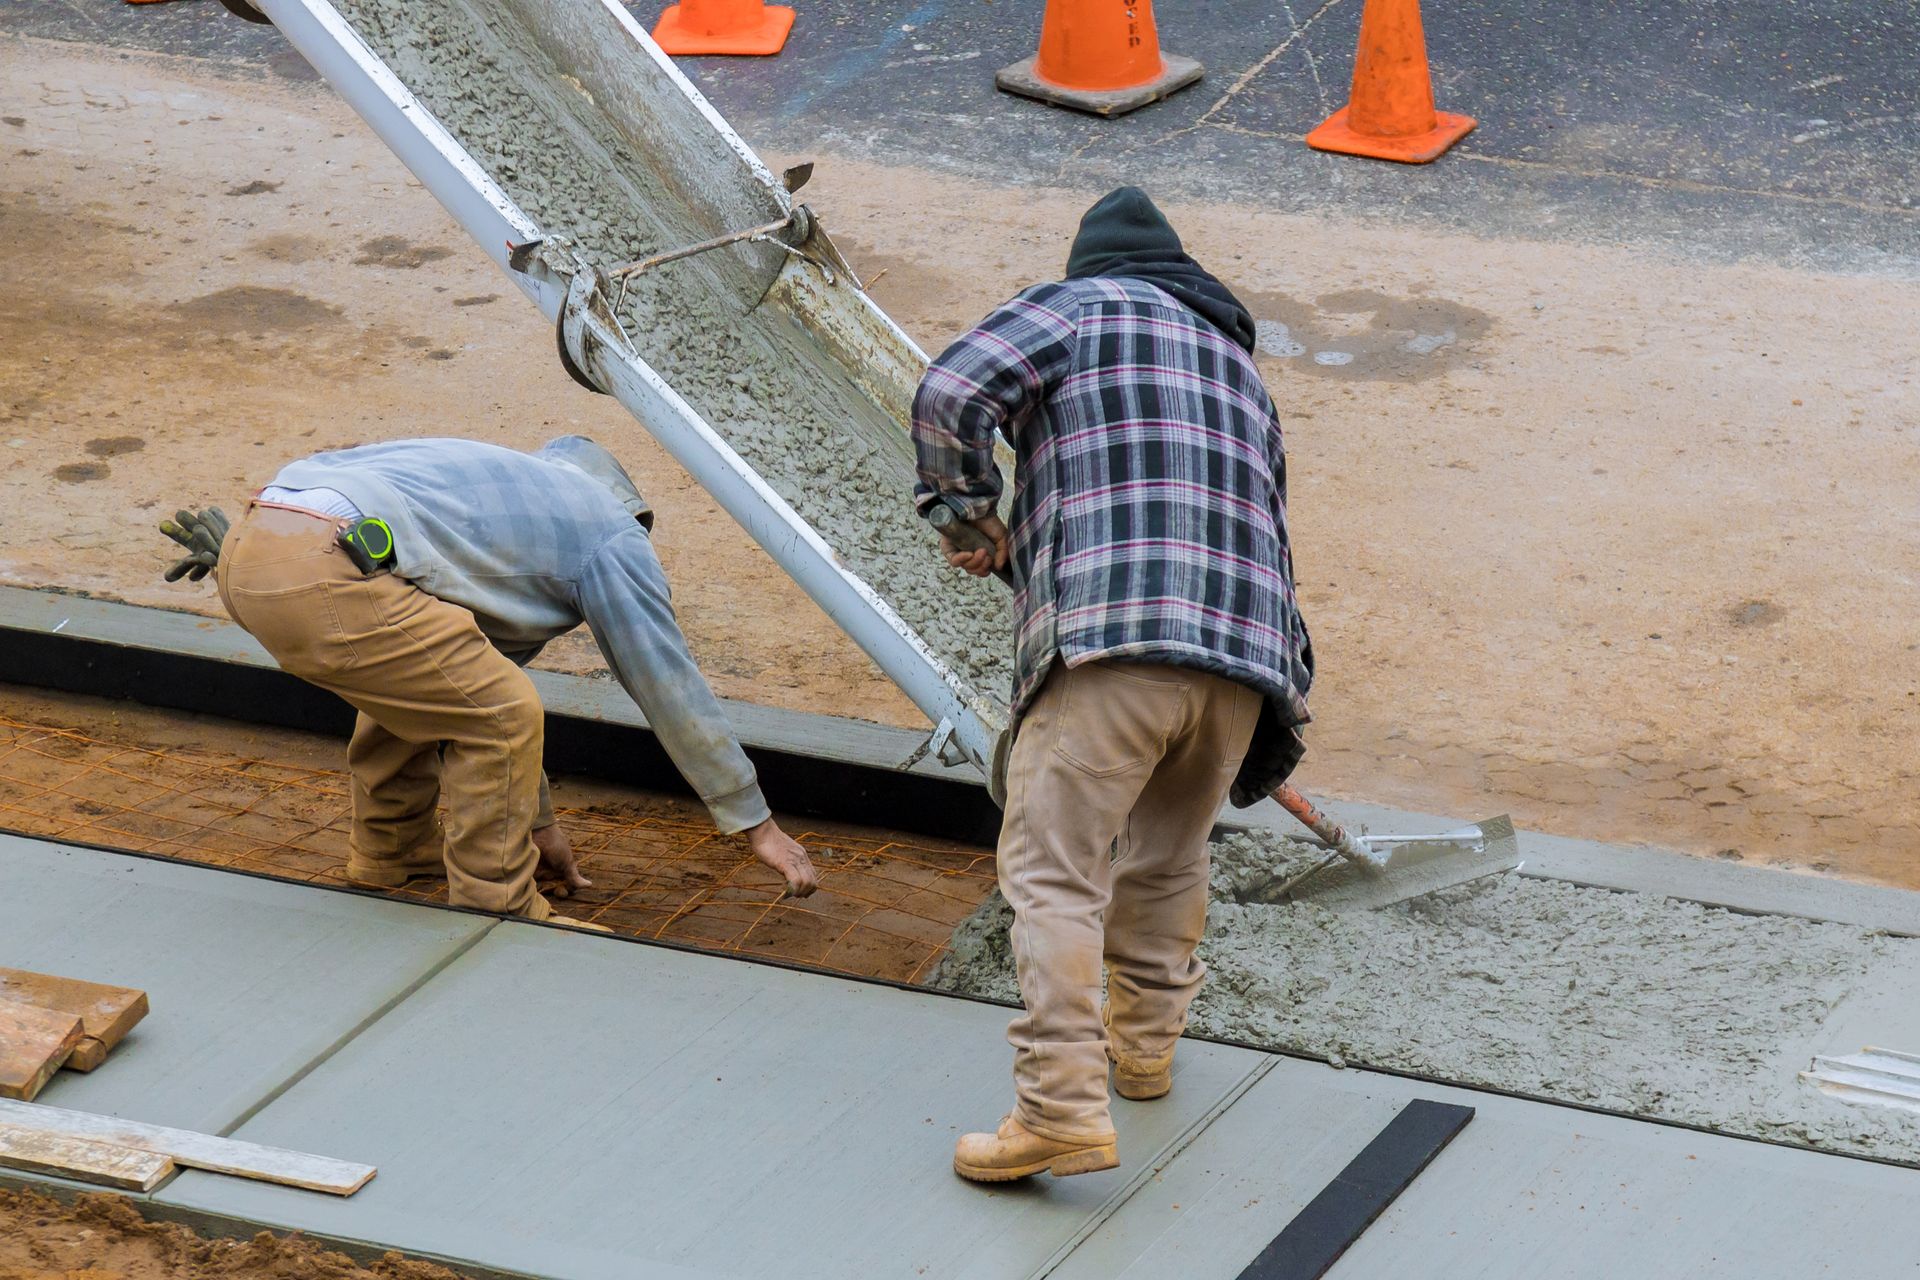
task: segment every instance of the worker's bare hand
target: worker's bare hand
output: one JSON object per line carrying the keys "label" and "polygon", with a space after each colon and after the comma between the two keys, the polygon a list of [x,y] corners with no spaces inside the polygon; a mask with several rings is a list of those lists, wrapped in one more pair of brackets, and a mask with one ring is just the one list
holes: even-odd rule
{"label": "worker's bare hand", "polygon": [[975,577],[983,577],[1006,567],[1010,553],[1009,534],[1004,522],[997,516],[989,515],[971,523],[973,528],[993,541],[994,549],[990,554],[987,550],[963,551],[954,543],[943,535],[941,539],[941,548],[949,563]]}
{"label": "worker's bare hand", "polygon": [[784,877],[789,895],[797,898],[811,895],[818,887],[817,875],[804,847],[785,834],[770,817],[746,833],[751,851],[758,860]]}
{"label": "worker's bare hand", "polygon": [[535,829],[532,833],[533,841],[540,855],[537,877],[559,881],[549,890],[557,897],[569,897],[575,890],[591,887],[592,882],[581,873],[569,839],[558,823]]}

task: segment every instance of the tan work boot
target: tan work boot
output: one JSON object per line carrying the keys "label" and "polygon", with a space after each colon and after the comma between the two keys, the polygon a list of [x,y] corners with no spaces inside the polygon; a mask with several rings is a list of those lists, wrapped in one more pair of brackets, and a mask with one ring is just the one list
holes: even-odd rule
{"label": "tan work boot", "polygon": [[1122,1098],[1138,1102],[1151,1101],[1165,1096],[1171,1091],[1172,1077],[1171,1062],[1159,1070],[1147,1070],[1140,1064],[1114,1056],[1113,1090]]}
{"label": "tan work boot", "polygon": [[384,862],[362,860],[349,853],[344,870],[345,880],[357,887],[384,889],[399,888],[416,880],[445,878],[444,859],[437,852],[430,862],[414,858]]}
{"label": "tan work boot", "polygon": [[1170,1092],[1172,1083],[1171,1056],[1156,1068],[1121,1054],[1113,1047],[1110,1005],[1102,1005],[1102,1024],[1108,1035],[1108,1056],[1114,1067],[1112,1084],[1114,1092],[1124,1099],[1140,1102],[1154,1100],[1165,1096]]}
{"label": "tan work boot", "polygon": [[1009,1113],[994,1133],[970,1133],[962,1136],[955,1147],[954,1170],[960,1176],[978,1182],[1012,1181],[1044,1172],[1060,1177],[1114,1168],[1118,1163],[1116,1139],[1087,1142],[1065,1142],[1034,1134]]}

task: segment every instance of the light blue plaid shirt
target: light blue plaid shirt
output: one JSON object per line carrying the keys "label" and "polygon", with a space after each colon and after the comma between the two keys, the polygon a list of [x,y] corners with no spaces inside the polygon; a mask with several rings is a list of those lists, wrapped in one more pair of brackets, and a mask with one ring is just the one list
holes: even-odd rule
{"label": "light blue plaid shirt", "polygon": [[744,831],[771,816],[752,767],[691,655],[674,616],[667,580],[646,532],[608,486],[563,458],[557,441],[534,455],[480,442],[420,438],[325,453],[286,465],[272,483],[291,489],[330,488],[346,496],[366,516],[382,518],[395,531],[395,572],[436,597],[470,610],[483,633],[512,660],[525,663],[549,641],[586,622],[618,681],[636,702],[681,774],[702,798],[722,832]]}

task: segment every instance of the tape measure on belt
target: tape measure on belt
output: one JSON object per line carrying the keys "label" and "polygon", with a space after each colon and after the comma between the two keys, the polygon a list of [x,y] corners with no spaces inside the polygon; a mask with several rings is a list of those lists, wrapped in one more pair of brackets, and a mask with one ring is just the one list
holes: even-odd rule
{"label": "tape measure on belt", "polygon": [[370,574],[392,566],[396,558],[393,532],[384,520],[372,517],[365,517],[351,523],[339,534],[338,542],[361,571]]}

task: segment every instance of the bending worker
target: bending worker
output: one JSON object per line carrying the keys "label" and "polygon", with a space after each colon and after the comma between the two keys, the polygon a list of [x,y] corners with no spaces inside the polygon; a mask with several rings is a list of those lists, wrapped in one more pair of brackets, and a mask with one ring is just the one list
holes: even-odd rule
{"label": "bending worker", "polygon": [[[1252,359],[1254,320],[1231,292],[1184,253],[1179,237],[1144,192],[1122,187],[1084,214],[1063,281],[1026,289],[941,354],[921,382],[913,412],[922,511],[941,501],[992,542],[993,551],[944,546],[951,563],[977,576],[1010,567],[1017,610],[1015,718],[997,860],[999,885],[1015,914],[1010,937],[1025,1010],[1010,1026],[1017,1103],[995,1132],[963,1135],[955,1151],[956,1172],[982,1182],[1096,1171],[1119,1163],[1107,1082],[1124,1098],[1145,1102],[1171,1090],[1173,1053],[1205,971],[1196,954],[1208,910],[1208,836],[1223,798],[1250,805],[1287,777],[1299,758],[1313,658],[1295,600],[1285,514],[1285,460],[1279,418]],[[1003,484],[991,457],[997,430],[1017,455],[1011,534],[996,512]]]}
{"label": "bending worker", "polygon": [[[781,874],[794,895],[811,894],[817,882],[808,855],[773,822],[753,769],[686,647],[649,534],[654,515],[618,461],[589,439],[568,435],[532,454],[453,438],[410,440],[325,453],[290,464],[257,496],[229,535],[216,511],[212,528],[167,529],[194,552],[168,575],[200,577],[217,563],[217,586],[229,614],[289,672],[339,695],[359,711],[349,749],[353,818],[346,878],[360,885],[388,887],[445,874],[452,903],[539,920],[552,914],[535,881],[539,862],[573,889],[587,885],[554,818],[542,765],[543,709],[523,667],[548,641],[586,622],[608,663],[723,833],[745,832],[754,857]],[[443,790],[448,803],[444,831],[435,811]]]}

